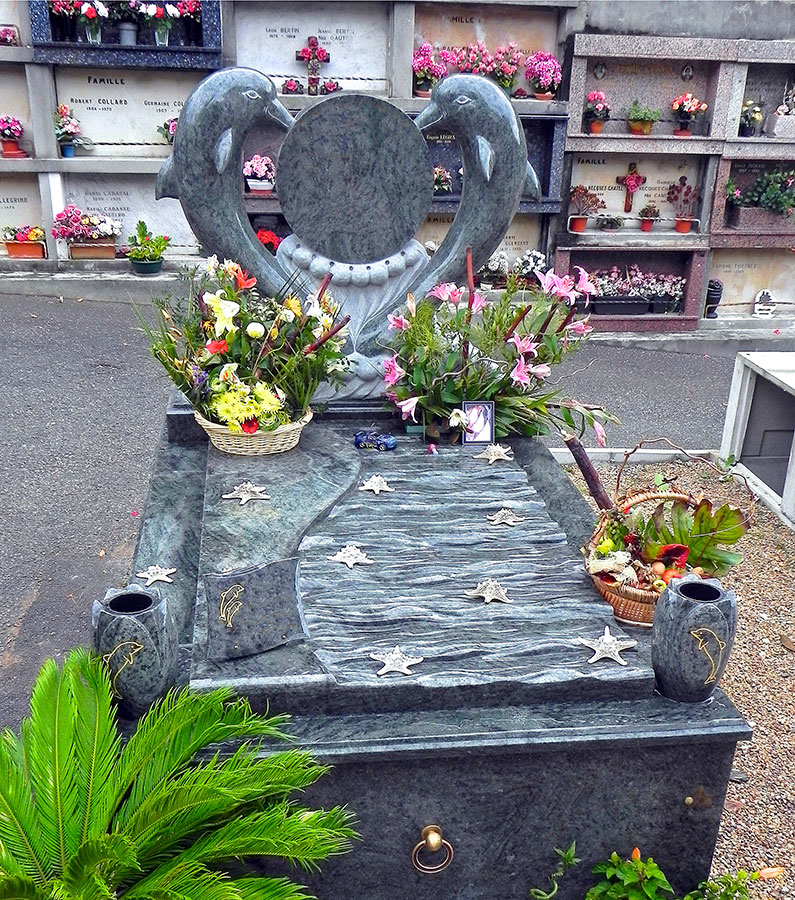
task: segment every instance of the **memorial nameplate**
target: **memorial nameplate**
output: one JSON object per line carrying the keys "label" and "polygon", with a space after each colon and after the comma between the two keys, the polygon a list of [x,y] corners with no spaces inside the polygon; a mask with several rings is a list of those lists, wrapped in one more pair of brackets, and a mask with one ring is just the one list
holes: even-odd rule
{"label": "memorial nameplate", "polygon": [[[525,56],[539,50],[555,52],[557,44],[557,10],[523,9],[521,16],[517,15],[516,9],[508,6],[493,6],[462,4],[419,4],[415,6],[415,47],[424,42],[431,43],[435,49],[449,49],[482,40],[493,54],[498,46],[504,46],[512,41],[516,42],[518,50]],[[516,86],[529,90],[523,68],[517,74]]]}
{"label": "memorial nameplate", "polygon": [[723,294],[721,308],[734,313],[752,311],[756,294],[762,290],[768,290],[775,300],[795,302],[795,256],[788,250],[738,249],[718,249],[713,252],[709,276],[723,281]]}
{"label": "memorial nameplate", "polygon": [[[510,265],[529,248],[538,248],[540,242],[541,228],[541,219],[538,215],[520,213],[515,215],[498,249],[503,250],[507,253]],[[422,225],[417,235],[417,240],[423,243],[430,241],[440,245],[446,235],[453,220],[453,215],[430,215]]]}
{"label": "memorial nameplate", "polygon": [[65,193],[67,202],[73,202],[84,210],[101,211],[122,222],[122,231],[118,241],[120,245],[125,243],[127,236],[133,233],[138,220],[143,219],[154,234],[168,234],[171,238],[171,250],[184,253],[194,251],[198,245],[177,200],[170,199],[154,200],[154,175],[72,175],[68,176]]}
{"label": "memorial nameplate", "polygon": [[8,225],[18,226],[25,225],[39,225],[47,229],[50,223],[42,221],[42,209],[37,177],[33,175],[22,174],[0,175],[0,227]]}
{"label": "memorial nameplate", "polygon": [[266,4],[252,3],[235,4],[235,27],[238,65],[256,68],[273,79],[279,87],[286,78],[300,79],[307,86],[307,63],[296,59],[296,52],[305,47],[310,36],[317,36],[319,45],[330,53],[331,61],[321,67],[321,84],[325,78],[337,80],[343,88],[384,93],[387,88],[386,65],[389,29],[389,4],[372,2],[311,2],[303,3],[274,2]]}
{"label": "memorial nameplate", "polygon": [[95,142],[94,156],[168,156],[171,148],[156,130],[168,119],[180,115],[184,101],[202,77],[197,73],[171,71],[166,78],[159,72],[142,72],[125,69],[96,70],[56,68],[56,92],[58,103],[66,103],[80,123],[83,134]]}
{"label": "memorial nameplate", "polygon": [[[583,185],[596,194],[607,206],[599,214],[635,217],[646,204],[656,204],[663,218],[673,218],[674,209],[666,200],[670,185],[677,182],[682,175],[686,176],[689,184],[698,184],[699,169],[692,157],[666,157],[623,154],[573,154],[571,185]],[[646,179],[633,195],[632,212],[625,213],[626,186],[617,179],[626,177],[632,163],[636,164],[638,174]],[[631,227],[632,221],[627,221],[624,227]]]}

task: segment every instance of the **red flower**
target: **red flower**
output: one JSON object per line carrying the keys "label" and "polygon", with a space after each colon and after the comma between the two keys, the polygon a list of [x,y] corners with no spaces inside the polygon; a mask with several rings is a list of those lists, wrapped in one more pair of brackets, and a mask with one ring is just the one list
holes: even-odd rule
{"label": "red flower", "polygon": [[249,278],[247,272],[238,267],[235,271],[236,286],[238,290],[248,289],[254,287],[257,282],[257,278],[253,277]]}
{"label": "red flower", "polygon": [[85,13],[85,17],[90,20],[92,20],[98,16],[97,11],[92,7],[88,7]]}
{"label": "red flower", "polygon": [[317,59],[322,62],[326,61],[328,57],[327,51],[323,47],[318,47],[315,51],[315,55]]}
{"label": "red flower", "polygon": [[243,432],[249,434],[255,434],[258,430],[258,422],[257,418],[251,418],[241,423],[241,427]]}
{"label": "red flower", "polygon": [[310,49],[306,47],[301,49],[300,54],[301,59],[306,61],[310,59],[312,54]]}
{"label": "red flower", "polygon": [[256,235],[259,241],[265,246],[272,249],[275,252],[282,240],[274,232],[267,230],[261,229],[258,230]]}
{"label": "red flower", "polygon": [[164,14],[164,10],[162,7],[158,7],[156,10],[155,14],[155,18],[163,18],[165,13]]}
{"label": "red flower", "polygon": [[210,340],[205,346],[208,352],[212,354],[226,353],[229,349],[227,341],[224,339],[220,340]]}

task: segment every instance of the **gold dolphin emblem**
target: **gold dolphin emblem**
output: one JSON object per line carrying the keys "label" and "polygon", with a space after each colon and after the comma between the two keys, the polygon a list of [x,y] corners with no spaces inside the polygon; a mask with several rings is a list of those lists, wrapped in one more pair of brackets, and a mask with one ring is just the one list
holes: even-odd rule
{"label": "gold dolphin emblem", "polygon": [[[727,645],[726,642],[722,641],[714,631],[704,627],[694,629],[689,632],[692,637],[697,641],[697,650],[703,652],[709,660],[711,668],[709,673],[704,683],[705,685],[713,683],[717,680],[717,673],[720,669],[724,651]],[[717,649],[717,661],[709,651],[708,646],[710,638],[714,639]]]}
{"label": "gold dolphin emblem", "polygon": [[[110,671],[111,675],[111,682],[112,696],[119,698],[122,697],[117,688],[117,681],[119,676],[124,669],[134,664],[136,656],[144,649],[144,645],[134,640],[127,640],[119,643],[110,651],[102,656],[103,661]],[[115,657],[116,662],[120,661],[120,665],[114,670],[113,662]]]}
{"label": "gold dolphin emblem", "polygon": [[240,597],[245,589],[242,585],[236,583],[220,593],[219,619],[225,623],[228,629],[232,629],[234,616],[239,612],[243,605]]}

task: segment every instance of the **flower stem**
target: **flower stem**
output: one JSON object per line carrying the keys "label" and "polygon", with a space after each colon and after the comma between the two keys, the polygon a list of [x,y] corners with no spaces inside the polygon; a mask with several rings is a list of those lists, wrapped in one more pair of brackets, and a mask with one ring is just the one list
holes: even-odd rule
{"label": "flower stem", "polygon": [[600,508],[606,510],[614,508],[614,504],[610,499],[605,487],[599,475],[589,457],[586,450],[576,435],[563,436],[563,440],[570,451],[586,482],[590,493]]}
{"label": "flower stem", "polygon": [[[469,333],[468,327],[471,321],[471,311],[474,300],[475,287],[474,286],[474,276],[471,245],[466,247],[466,255],[467,280],[469,295],[465,322],[467,326],[467,337]],[[469,351],[469,343],[468,338],[464,341],[462,348],[462,355],[463,367],[465,368],[467,363]]]}
{"label": "flower stem", "polygon": [[316,341],[305,348],[303,352],[305,357],[311,353],[314,352],[321,346],[335,335],[351,321],[351,315],[347,314],[338,323],[328,330]]}

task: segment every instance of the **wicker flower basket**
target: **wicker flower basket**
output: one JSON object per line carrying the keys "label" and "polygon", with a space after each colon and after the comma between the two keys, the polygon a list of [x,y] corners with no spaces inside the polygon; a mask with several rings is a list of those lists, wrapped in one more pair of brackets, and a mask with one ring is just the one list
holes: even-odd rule
{"label": "wicker flower basket", "polygon": [[[660,595],[656,591],[639,588],[629,584],[608,583],[598,574],[588,574],[594,585],[603,598],[613,607],[616,620],[623,623],[651,627],[656,603]],[[648,490],[632,492],[616,499],[616,507],[625,513],[637,505],[648,502],[657,504],[667,501],[684,501],[692,510],[697,506],[698,500],[690,494],[675,490]],[[609,512],[605,511],[601,515],[591,538],[584,549],[587,558],[604,537],[609,520]]]}
{"label": "wicker flower basket", "polygon": [[298,420],[279,427],[272,431],[258,431],[253,434],[230,432],[228,426],[214,423],[203,417],[198,411],[194,410],[194,418],[207,434],[212,445],[224,453],[245,456],[256,456],[280,453],[291,450],[298,444],[303,427],[309,423],[314,415],[309,408],[306,413]]}

